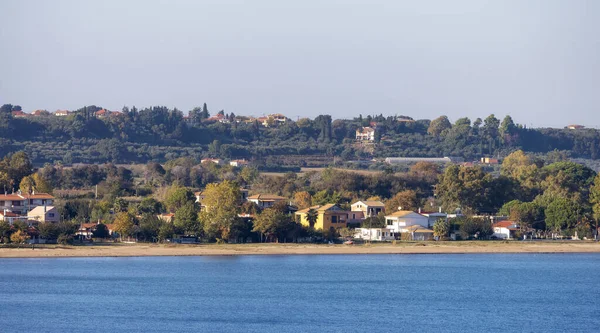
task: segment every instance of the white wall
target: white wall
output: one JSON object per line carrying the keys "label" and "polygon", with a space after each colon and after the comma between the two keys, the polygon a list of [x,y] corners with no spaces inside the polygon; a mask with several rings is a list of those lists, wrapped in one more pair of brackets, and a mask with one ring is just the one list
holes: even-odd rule
{"label": "white wall", "polygon": [[508,239],[510,236],[510,230],[506,228],[500,227],[495,227],[493,236],[494,236],[500,239]]}

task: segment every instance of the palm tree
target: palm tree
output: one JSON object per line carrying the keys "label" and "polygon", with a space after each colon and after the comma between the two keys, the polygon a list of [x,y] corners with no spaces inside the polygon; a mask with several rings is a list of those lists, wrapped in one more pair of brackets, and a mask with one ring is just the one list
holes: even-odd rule
{"label": "palm tree", "polygon": [[317,221],[318,217],[318,213],[315,209],[311,208],[307,211],[306,218],[309,224],[310,229],[314,229],[314,227]]}

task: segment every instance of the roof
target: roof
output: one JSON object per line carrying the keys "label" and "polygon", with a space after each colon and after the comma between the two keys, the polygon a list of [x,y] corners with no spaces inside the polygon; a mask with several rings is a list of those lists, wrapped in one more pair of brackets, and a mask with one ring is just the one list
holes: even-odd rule
{"label": "roof", "polygon": [[249,196],[248,199],[260,200],[261,201],[271,201],[282,200],[286,200],[286,198],[280,196],[268,194],[257,194],[255,195]]}
{"label": "roof", "polygon": [[376,201],[370,200],[372,201],[358,201],[351,205],[354,205],[358,203],[363,203],[368,206],[375,207],[385,207],[384,203],[383,203],[380,201]]}
{"label": "roof", "polygon": [[357,129],[356,131],[360,133],[374,132],[375,130],[373,128],[369,127],[363,127],[362,130]]}
{"label": "roof", "polygon": [[322,212],[330,210],[337,210],[332,208],[336,207],[338,211],[339,209],[340,208],[336,206],[338,205],[332,204],[327,204],[325,205],[318,205],[307,208],[300,210],[297,211],[297,213],[307,213],[310,209],[314,210],[318,212]]}
{"label": "roof", "polygon": [[4,213],[4,211],[0,210],[0,215],[7,217],[19,217],[19,215],[14,213],[6,211],[8,212]]}
{"label": "roof", "polygon": [[46,209],[46,213],[47,212],[55,208],[54,206],[38,206],[33,209],[29,211],[28,215],[43,215],[44,213],[44,209]]}
{"label": "roof", "polygon": [[385,216],[388,217],[404,217],[411,214],[411,213],[415,213],[413,211],[401,210],[400,210],[388,215]]}
{"label": "roof", "polygon": [[406,229],[410,231],[408,232],[425,233],[434,233],[434,231],[430,229],[423,227],[419,225],[414,225],[409,227]]}
{"label": "roof", "polygon": [[21,201],[25,198],[16,194],[1,194],[0,197],[0,201]]}
{"label": "roof", "polygon": [[54,196],[51,195],[47,193],[35,193],[37,194],[33,194],[25,196],[25,198],[30,199],[54,199]]}
{"label": "roof", "polygon": [[500,228],[517,229],[513,227],[517,225],[514,221],[503,221],[495,223],[493,225],[494,228]]}

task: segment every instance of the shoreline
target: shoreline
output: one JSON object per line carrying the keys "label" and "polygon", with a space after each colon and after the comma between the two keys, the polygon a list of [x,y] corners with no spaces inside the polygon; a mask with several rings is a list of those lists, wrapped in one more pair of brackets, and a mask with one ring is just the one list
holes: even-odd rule
{"label": "shoreline", "polygon": [[518,241],[502,242],[480,241],[454,242],[434,242],[360,245],[293,244],[259,244],[255,243],[247,244],[203,244],[199,245],[167,244],[118,244],[96,245],[64,246],[53,245],[49,246],[39,245],[34,250],[30,247],[14,248],[0,247],[0,258],[55,258],[112,257],[210,256],[284,255],[358,255],[381,254],[482,254],[523,253],[538,254],[561,253],[600,253],[600,243],[587,241],[574,241],[558,242],[538,241],[522,242]]}

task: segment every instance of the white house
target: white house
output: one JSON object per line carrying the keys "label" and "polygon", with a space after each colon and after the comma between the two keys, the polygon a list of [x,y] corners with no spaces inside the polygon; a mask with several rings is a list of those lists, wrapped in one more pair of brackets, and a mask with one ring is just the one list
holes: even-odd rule
{"label": "white house", "polygon": [[514,238],[514,235],[515,231],[520,230],[518,226],[515,222],[511,221],[502,221],[500,222],[494,223],[493,226],[494,234],[491,236],[494,236],[500,239],[509,239]]}
{"label": "white house", "polygon": [[272,207],[275,203],[283,201],[285,202],[287,199],[283,197],[275,195],[265,194],[257,194],[248,197],[247,200],[256,204],[261,208],[267,208]]}
{"label": "white house", "polygon": [[412,211],[407,211],[401,210],[385,216],[386,222],[386,228],[390,230],[395,233],[409,232],[408,228],[415,225],[419,225],[427,229],[429,221],[428,218],[420,214],[416,213]]}
{"label": "white house", "polygon": [[422,212],[419,208],[419,213],[424,216],[428,218],[428,223],[427,227],[429,228],[433,227],[433,226],[437,220],[441,219],[446,220],[448,219],[448,214],[444,213],[441,212],[441,207],[438,212]]}
{"label": "white house", "polygon": [[0,211],[0,221],[5,221],[11,224],[18,220],[27,221],[27,216],[21,216],[5,209],[1,210]]}
{"label": "white house", "polygon": [[356,228],[354,238],[366,240],[379,241],[390,241],[395,239],[393,232],[386,228]]}
{"label": "white house", "polygon": [[242,160],[233,160],[229,162],[230,166],[237,167],[241,167],[246,166],[250,163],[244,159],[240,159]]}
{"label": "white house", "polygon": [[201,159],[201,164],[209,163],[222,164],[223,161],[220,159],[207,158],[205,159]]}
{"label": "white house", "polygon": [[351,212],[362,212],[364,217],[368,217],[377,216],[380,212],[384,212],[386,206],[380,201],[359,201],[351,205]]}
{"label": "white house", "polygon": [[375,139],[375,129],[374,129],[370,127],[364,127],[361,129],[357,129],[356,132],[356,140],[359,141],[374,141]]}
{"label": "white house", "polygon": [[434,231],[428,228],[425,228],[419,225],[414,225],[412,226],[407,228],[407,233],[410,234],[410,239],[414,241],[424,241],[433,240],[434,232]]}
{"label": "white house", "polygon": [[56,208],[52,206],[38,206],[33,209],[27,213],[27,217],[32,220],[35,220],[39,222],[55,222],[53,223],[59,222],[59,216],[58,212]]}

